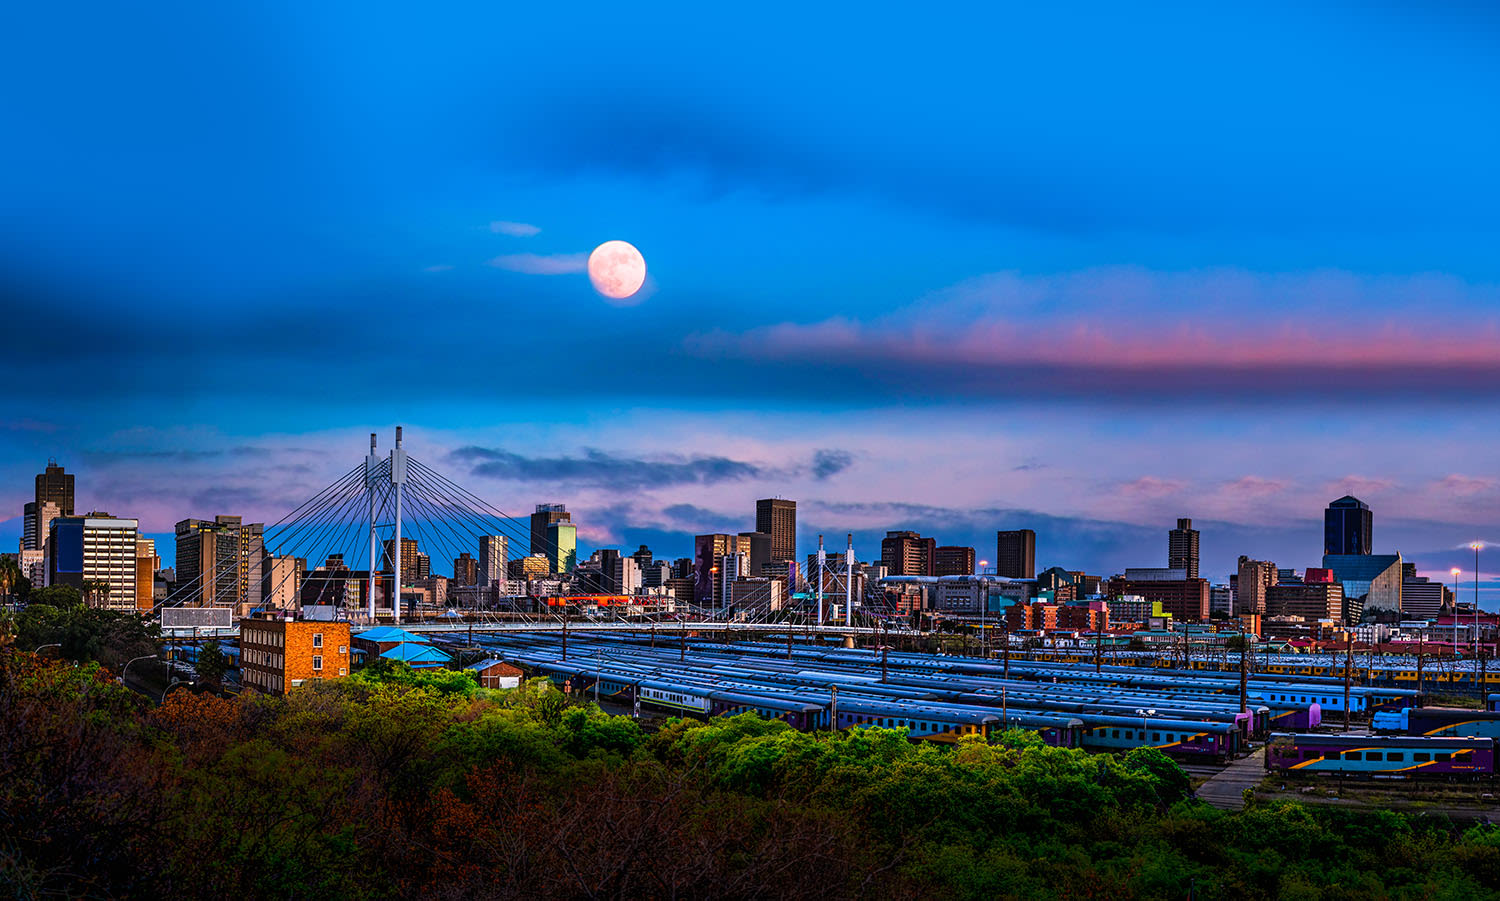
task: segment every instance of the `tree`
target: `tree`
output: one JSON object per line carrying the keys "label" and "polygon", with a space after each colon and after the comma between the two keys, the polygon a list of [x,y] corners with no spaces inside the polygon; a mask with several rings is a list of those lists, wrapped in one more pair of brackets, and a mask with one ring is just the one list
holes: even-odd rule
{"label": "tree", "polygon": [[134,612],[108,610],[84,605],[77,589],[70,586],[53,586],[33,593],[33,600],[16,617],[16,644],[27,651],[48,644],[58,644],[59,656],[77,663],[97,662],[117,671],[132,658],[157,653],[160,649],[160,628]]}
{"label": "tree", "polygon": [[196,669],[199,676],[203,682],[216,686],[220,684],[229,664],[228,658],[223,652],[217,640],[210,640],[199,651]]}

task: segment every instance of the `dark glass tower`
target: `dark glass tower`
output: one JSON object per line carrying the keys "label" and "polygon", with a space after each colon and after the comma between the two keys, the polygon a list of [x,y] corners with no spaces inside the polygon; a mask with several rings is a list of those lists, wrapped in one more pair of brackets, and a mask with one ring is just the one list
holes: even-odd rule
{"label": "dark glass tower", "polygon": [[1330,503],[1325,511],[1325,555],[1368,555],[1372,553],[1372,513],[1368,505],[1351,496],[1345,496]]}

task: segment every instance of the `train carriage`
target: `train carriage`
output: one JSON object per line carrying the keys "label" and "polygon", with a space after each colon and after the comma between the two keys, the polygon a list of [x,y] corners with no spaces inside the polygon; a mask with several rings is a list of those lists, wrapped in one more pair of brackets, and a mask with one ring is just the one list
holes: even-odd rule
{"label": "train carriage", "polygon": [[1275,771],[1402,779],[1428,777],[1465,778],[1494,775],[1494,740],[1486,738],[1399,736],[1291,734],[1277,733],[1267,745],[1265,768]]}

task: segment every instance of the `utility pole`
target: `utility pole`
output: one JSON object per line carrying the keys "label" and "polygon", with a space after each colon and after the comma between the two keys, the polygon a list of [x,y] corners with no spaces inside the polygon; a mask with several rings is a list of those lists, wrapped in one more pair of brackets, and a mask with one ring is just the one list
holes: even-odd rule
{"label": "utility pole", "polygon": [[1346,648],[1344,648],[1344,732],[1349,732],[1349,677],[1355,663],[1355,633],[1347,633],[1346,641]]}
{"label": "utility pole", "polygon": [[1009,677],[1009,669],[1011,644],[1009,637],[1008,618],[1004,624],[1003,634],[1004,638],[1003,657],[1004,676],[1008,681]]}
{"label": "utility pole", "polygon": [[1423,687],[1423,664],[1424,660],[1423,647],[1424,632],[1419,629],[1419,644],[1416,669],[1417,679],[1418,703],[1420,703],[1420,697]]}
{"label": "utility pole", "polygon": [[369,504],[369,562],[368,585],[368,615],[370,623],[374,625],[376,618],[377,550],[376,527],[376,472],[379,462],[376,456],[376,448],[377,438],[376,433],[370,433],[370,453],[366,456],[365,481]]}
{"label": "utility pole", "polygon": [[835,731],[839,730],[837,709],[838,697],[838,688],[836,684],[830,686],[831,692],[830,717],[830,728]]}
{"label": "utility pole", "polygon": [[565,601],[563,607],[562,655],[562,659],[566,662],[568,654],[568,608]]}
{"label": "utility pole", "polygon": [[1240,704],[1242,713],[1248,713],[1248,692],[1247,687],[1248,679],[1247,666],[1248,634],[1242,630],[1241,636],[1239,684]]}
{"label": "utility pole", "polygon": [[399,624],[401,619],[400,603],[402,572],[401,561],[402,555],[402,515],[403,491],[407,473],[407,462],[406,453],[402,447],[402,427],[397,425],[395,445],[391,453],[390,478],[395,491],[395,518],[393,560],[394,577],[393,582],[393,621]]}

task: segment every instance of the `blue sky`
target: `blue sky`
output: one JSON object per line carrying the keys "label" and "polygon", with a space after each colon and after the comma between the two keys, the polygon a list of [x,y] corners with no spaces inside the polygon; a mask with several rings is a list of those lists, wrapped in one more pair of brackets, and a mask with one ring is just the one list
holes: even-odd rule
{"label": "blue sky", "polygon": [[[1221,576],[1240,552],[1301,568],[1317,564],[1321,506],[1351,489],[1376,508],[1376,544],[1445,574],[1475,537],[1496,538],[1500,293],[1496,14],[1480,4],[1298,4],[1254,8],[987,5],[916,12],[909,6],[535,6],[270,3],[247,7],[195,4],[20,10],[1,41],[11,139],[0,143],[0,291],[11,339],[0,362],[0,504],[18,516],[33,474],[52,455],[80,474],[79,493],[161,532],[180,517],[235,513],[271,521],[359,459],[366,432],[404,422],[425,457],[508,511],[558,499],[578,511],[584,545],[650,543],[668,557],[686,553],[692,532],[742,522],[754,497],[780,493],[803,501],[804,538],[853,530],[868,549],[883,529],[916,526],[983,550],[993,529],[1041,522],[1043,561],[1096,571],[1157,563],[1177,515],[1204,522],[1205,570]],[[578,255],[613,237],[637,244],[650,267],[645,299],[629,308],[606,305],[577,270]],[[499,475],[456,452],[474,445],[526,462]],[[809,464],[820,450],[847,455],[848,467],[819,479]],[[703,457],[743,463],[724,471],[692,464]]]}

